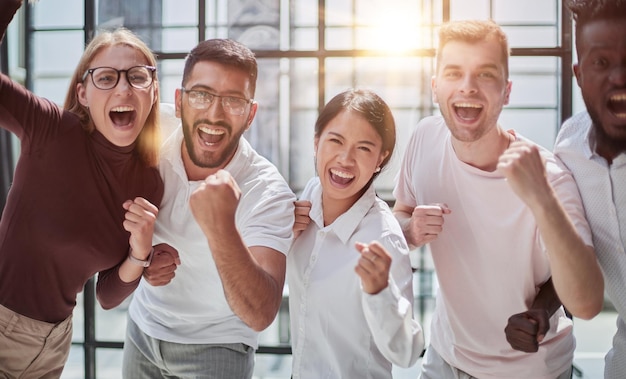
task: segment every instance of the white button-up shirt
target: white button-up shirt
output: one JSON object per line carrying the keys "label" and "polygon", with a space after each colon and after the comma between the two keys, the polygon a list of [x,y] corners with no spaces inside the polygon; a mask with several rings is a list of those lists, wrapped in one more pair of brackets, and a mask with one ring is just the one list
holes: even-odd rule
{"label": "white button-up shirt", "polygon": [[[412,272],[408,254],[408,248],[399,225],[385,202],[376,197],[373,186],[345,213],[328,226],[324,226],[321,199],[321,186],[317,177],[309,181],[300,199],[312,201],[310,216],[312,221],[307,228],[295,241],[288,254],[287,269],[293,354],[293,378],[377,378],[391,378],[392,363],[406,367],[415,363],[423,350],[424,341],[421,327],[413,318]],[[393,257],[388,288],[375,295],[368,295],[362,291],[359,277],[354,270],[360,255],[354,246],[355,242],[368,242],[378,239]]]}
{"label": "white button-up shirt", "polygon": [[573,174],[578,185],[586,213],[593,235],[593,241],[598,259],[604,274],[606,290],[611,300],[619,313],[617,325],[618,329],[613,341],[613,347],[606,357],[605,379],[623,379],[626,372],[626,325],[624,321],[626,314],[626,153],[622,153],[615,158],[611,165],[602,157],[595,153],[595,142],[591,133],[592,123],[586,111],[575,115],[564,123],[556,140],[554,152],[564,163]]}

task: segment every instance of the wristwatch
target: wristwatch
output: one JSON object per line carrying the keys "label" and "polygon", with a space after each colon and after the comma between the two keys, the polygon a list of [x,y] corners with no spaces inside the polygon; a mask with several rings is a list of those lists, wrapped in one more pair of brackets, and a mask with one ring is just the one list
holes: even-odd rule
{"label": "wristwatch", "polygon": [[137,258],[132,255],[132,248],[129,248],[128,259],[131,263],[144,267],[149,267],[153,256],[154,250],[154,248],[152,248],[146,260],[142,260]]}

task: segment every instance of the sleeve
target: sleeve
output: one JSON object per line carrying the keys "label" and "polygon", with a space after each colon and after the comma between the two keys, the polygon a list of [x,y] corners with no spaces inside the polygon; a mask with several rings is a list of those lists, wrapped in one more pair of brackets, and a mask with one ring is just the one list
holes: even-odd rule
{"label": "sleeve", "polygon": [[418,127],[413,132],[406,147],[401,163],[401,166],[396,176],[396,185],[393,191],[393,195],[396,200],[406,205],[414,207],[417,206],[416,196],[413,190],[413,170],[417,145],[417,135]]}
{"label": "sleeve", "polygon": [[96,297],[103,309],[107,310],[118,306],[136,289],[140,282],[141,276],[134,281],[126,283],[122,281],[118,273],[121,263],[111,269],[99,272],[96,287]]}
{"label": "sleeve", "polygon": [[[35,136],[43,143],[59,133],[62,132],[60,126],[66,122],[73,127],[77,120],[69,121],[70,118],[75,119],[74,115],[63,111],[59,106],[47,99],[37,96],[21,85],[15,82],[5,74],[0,73],[0,127],[9,131],[14,134],[20,139],[23,152],[28,152],[31,145],[39,142],[33,140]],[[2,36],[6,31],[9,23],[21,5],[23,1],[9,0],[0,0],[0,25]]]}
{"label": "sleeve", "polygon": [[[591,229],[587,220],[582,201],[575,179],[571,173],[559,159],[552,156],[551,160],[548,164],[548,170],[549,180],[564,210],[567,214],[584,243],[589,246],[593,246]],[[549,167],[557,167],[558,173],[549,173],[555,170]]]}
{"label": "sleeve", "polygon": [[247,195],[246,204],[242,209],[245,213],[242,223],[243,227],[237,224],[246,246],[262,246],[271,248],[287,255],[293,238],[294,210],[295,195],[284,181],[277,181],[268,183],[259,183],[254,191]]}
{"label": "sleeve", "polygon": [[406,368],[414,365],[422,354],[425,345],[422,327],[414,318],[413,311],[413,305],[412,272],[406,243],[401,236],[392,235],[381,238],[380,242],[389,251],[393,258],[388,287],[378,294],[372,295],[362,292],[362,301],[364,314],[376,345],[384,356],[395,365]]}
{"label": "sleeve", "polygon": [[0,43],[3,39],[9,25],[18,9],[21,7],[23,0],[0,0]]}

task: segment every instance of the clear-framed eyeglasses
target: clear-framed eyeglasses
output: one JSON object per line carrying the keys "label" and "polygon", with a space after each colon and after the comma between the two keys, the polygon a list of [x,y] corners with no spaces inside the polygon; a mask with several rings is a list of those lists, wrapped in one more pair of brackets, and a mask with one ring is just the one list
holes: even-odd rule
{"label": "clear-framed eyeglasses", "polygon": [[240,116],[244,114],[248,105],[253,103],[254,99],[247,99],[231,96],[221,96],[206,91],[198,90],[190,90],[183,88],[180,89],[184,92],[188,94],[188,104],[193,108],[202,110],[207,109],[213,104],[216,98],[221,99],[221,104],[223,109],[230,114],[236,116]]}
{"label": "clear-framed eyeglasses", "polygon": [[139,89],[144,89],[150,87],[154,80],[154,74],[156,70],[156,67],[144,65],[140,65],[129,68],[125,70],[120,70],[110,67],[99,67],[87,69],[82,78],[83,83],[89,74],[91,74],[92,81],[95,87],[103,90],[107,90],[115,88],[119,82],[122,73],[124,73],[129,84],[133,87]]}

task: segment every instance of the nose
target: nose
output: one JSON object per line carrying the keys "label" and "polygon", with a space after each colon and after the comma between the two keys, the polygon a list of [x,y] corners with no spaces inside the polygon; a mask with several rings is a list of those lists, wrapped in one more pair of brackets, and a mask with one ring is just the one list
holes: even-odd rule
{"label": "nose", "polygon": [[339,158],[340,162],[344,164],[348,164],[354,162],[354,149],[348,146],[344,146],[341,150],[339,154]]}
{"label": "nose", "polygon": [[117,91],[129,91],[132,87],[128,79],[128,75],[127,71],[122,71],[124,72],[120,72],[118,82],[115,87],[116,92]]}
{"label": "nose", "polygon": [[611,71],[609,78],[611,82],[612,83],[616,85],[622,86],[626,86],[626,62],[622,61],[614,67]]}
{"label": "nose", "polygon": [[477,92],[477,88],[476,83],[474,76],[467,74],[469,75],[464,75],[462,79],[461,80],[460,89],[459,87],[460,92],[467,94],[472,94]]}
{"label": "nose", "polygon": [[222,98],[216,96],[213,100],[205,110],[207,113],[213,116],[218,116],[222,117],[226,112],[223,106],[222,99]]}

